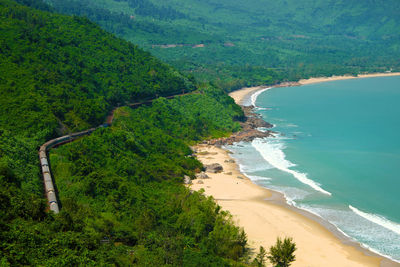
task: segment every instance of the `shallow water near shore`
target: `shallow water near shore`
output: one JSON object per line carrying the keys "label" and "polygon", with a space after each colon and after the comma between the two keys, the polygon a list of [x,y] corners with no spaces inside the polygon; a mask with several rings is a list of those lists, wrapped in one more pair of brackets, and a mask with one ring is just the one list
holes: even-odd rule
{"label": "shallow water near shore", "polygon": [[240,143],[226,148],[232,151],[242,171],[258,184],[284,193],[289,203],[318,215],[332,223],[348,236],[374,251],[400,262],[400,175],[398,169],[400,165],[400,141],[398,137],[400,128],[400,76],[348,80],[306,85],[298,87],[273,88],[265,91],[250,99],[258,106],[257,112],[267,121],[275,125],[274,130],[282,134],[274,138],[259,139],[249,143]]}

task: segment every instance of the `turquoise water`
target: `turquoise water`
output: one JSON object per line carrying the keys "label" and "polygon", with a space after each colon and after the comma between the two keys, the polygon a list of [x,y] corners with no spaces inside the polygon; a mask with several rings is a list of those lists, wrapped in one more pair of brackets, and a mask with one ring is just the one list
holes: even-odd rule
{"label": "turquoise water", "polygon": [[400,81],[400,76],[336,81],[295,87],[273,88],[261,93],[255,100],[257,111],[267,121],[275,125],[274,130],[282,134],[262,140],[256,140],[251,143],[240,143],[229,147],[244,172],[257,183],[284,193],[289,203],[317,214],[334,224],[344,233],[372,250],[388,256],[400,262]]}

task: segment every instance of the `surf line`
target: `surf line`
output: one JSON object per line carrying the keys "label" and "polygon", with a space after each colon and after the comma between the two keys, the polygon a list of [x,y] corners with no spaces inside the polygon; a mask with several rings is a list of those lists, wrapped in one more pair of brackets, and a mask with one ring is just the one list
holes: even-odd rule
{"label": "surf line", "polygon": [[320,185],[314,181],[308,178],[306,174],[295,171],[289,168],[296,165],[285,159],[285,155],[283,151],[283,144],[273,144],[265,140],[261,139],[255,139],[252,143],[252,145],[261,155],[264,159],[274,167],[284,172],[290,173],[299,181],[324,194],[331,196],[333,194],[320,187]]}
{"label": "surf line", "polygon": [[393,231],[395,233],[400,235],[400,224],[395,223],[389,220],[384,217],[379,215],[371,214],[364,212],[350,205],[349,206],[349,207],[353,212],[362,217],[389,230]]}
{"label": "surf line", "polygon": [[[316,182],[308,178],[307,174],[298,172],[289,168],[296,165],[285,159],[285,155],[283,151],[283,144],[273,144],[265,140],[260,139],[256,139],[252,141],[252,145],[261,155],[266,161],[276,168],[282,171],[292,174],[297,180],[326,195],[330,196],[333,194],[323,189],[317,182]],[[256,107],[256,101],[259,95],[274,87],[267,87],[252,94],[250,98],[252,106]]]}

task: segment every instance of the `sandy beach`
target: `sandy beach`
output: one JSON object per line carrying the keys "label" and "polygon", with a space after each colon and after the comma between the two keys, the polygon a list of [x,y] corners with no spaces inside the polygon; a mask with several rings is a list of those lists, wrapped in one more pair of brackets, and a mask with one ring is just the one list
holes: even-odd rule
{"label": "sandy beach", "polygon": [[383,73],[365,74],[361,74],[357,76],[340,76],[324,77],[320,77],[307,79],[303,79],[298,82],[302,85],[331,81],[342,80],[354,79],[365,78],[380,77],[395,76],[399,76],[400,72],[395,72],[391,73]]}
{"label": "sandy beach", "polygon": [[292,237],[298,248],[296,255],[297,259],[292,266],[380,266],[381,257],[368,256],[354,246],[350,245],[345,245],[332,233],[318,223],[290,209],[283,204],[276,204],[279,200],[279,195],[271,191],[256,185],[240,173],[236,164],[227,162],[230,158],[227,151],[210,145],[200,145],[196,147],[198,159],[204,164],[220,163],[225,170],[221,173],[206,173],[211,179],[201,179],[203,184],[198,183],[199,179],[193,180],[192,189],[197,190],[204,189],[206,195],[213,196],[220,206],[231,213],[239,226],[243,227],[248,236],[249,246],[257,252],[260,245],[268,248],[275,243],[277,237]]}
{"label": "sandy beach", "polygon": [[265,86],[256,86],[258,87],[253,87],[243,88],[239,90],[234,91],[229,94],[235,101],[237,104],[241,105],[245,104],[243,102],[250,96],[255,92],[269,87]]}
{"label": "sandy beach", "polygon": [[294,86],[297,86],[317,83],[341,80],[355,79],[366,78],[379,77],[400,76],[400,72],[394,72],[392,73],[383,73],[365,74],[361,74],[357,76],[340,76],[322,77],[318,77],[306,79],[299,80],[298,82],[289,82],[274,86],[259,86],[253,87],[243,88],[239,90],[231,92],[229,95],[234,99],[237,104],[242,105],[246,103],[248,99],[254,92],[270,87]]}
{"label": "sandy beach", "polygon": [[[288,205],[281,194],[256,185],[240,172],[237,164],[229,161],[231,158],[228,152],[214,146],[203,144],[196,146],[198,159],[204,164],[220,163],[224,169],[222,173],[206,173],[211,179],[201,179],[202,183],[198,183],[199,179],[193,180],[192,189],[197,190],[204,189],[206,195],[212,196],[223,209],[229,211],[239,226],[243,227],[248,236],[248,242],[251,248],[256,252],[261,244],[268,250],[271,245],[275,244],[277,237],[292,237],[298,248],[296,252],[296,261],[291,266],[400,266],[400,265],[365,249],[342,234],[333,226],[314,215]],[[239,105],[253,93],[267,87],[253,87],[235,91],[230,94]],[[327,78],[316,78],[300,81],[298,85],[327,81],[356,78],[345,76]],[[400,75],[400,73],[362,75],[358,78]]]}

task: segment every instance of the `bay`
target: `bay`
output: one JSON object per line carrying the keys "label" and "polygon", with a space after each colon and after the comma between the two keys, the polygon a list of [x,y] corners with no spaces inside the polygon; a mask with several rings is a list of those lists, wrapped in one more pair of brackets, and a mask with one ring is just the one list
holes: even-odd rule
{"label": "bay", "polygon": [[257,107],[256,111],[267,121],[275,125],[273,130],[280,133],[276,137],[239,144],[229,147],[244,172],[258,184],[284,193],[289,203],[317,214],[335,225],[348,236],[374,251],[390,257],[400,262],[400,139],[400,76],[356,79],[313,84],[295,87],[273,88],[258,95],[255,103]]}

